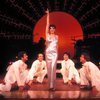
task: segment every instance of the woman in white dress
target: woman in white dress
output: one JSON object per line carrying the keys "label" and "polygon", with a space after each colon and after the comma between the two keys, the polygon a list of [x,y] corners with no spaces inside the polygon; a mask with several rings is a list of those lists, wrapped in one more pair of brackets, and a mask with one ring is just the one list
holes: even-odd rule
{"label": "woman in white dress", "polygon": [[56,72],[56,64],[58,56],[58,37],[59,36],[55,35],[55,31],[56,27],[55,25],[49,25],[49,10],[46,11],[47,15],[47,19],[46,30],[46,59],[48,74],[48,78],[49,86],[49,90],[55,90],[55,86]]}

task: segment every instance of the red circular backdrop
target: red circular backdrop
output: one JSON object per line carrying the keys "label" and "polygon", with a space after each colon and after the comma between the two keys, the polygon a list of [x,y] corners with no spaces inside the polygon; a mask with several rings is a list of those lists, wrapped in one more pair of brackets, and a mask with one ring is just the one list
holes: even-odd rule
{"label": "red circular backdrop", "polygon": [[[62,59],[63,53],[66,51],[70,52],[72,58],[74,55],[74,50],[75,52],[74,46],[74,42],[76,42],[71,39],[79,40],[77,39],[83,39],[83,33],[82,28],[79,22],[71,15],[67,13],[61,12],[51,12],[50,15],[50,24],[55,24],[56,26],[56,34],[58,34],[59,38],[58,50],[59,52],[58,58],[59,60]],[[46,19],[46,15],[44,15],[36,24],[35,28],[34,26],[33,35],[33,40],[34,42],[38,42],[41,37],[43,37],[45,40],[45,35]]]}

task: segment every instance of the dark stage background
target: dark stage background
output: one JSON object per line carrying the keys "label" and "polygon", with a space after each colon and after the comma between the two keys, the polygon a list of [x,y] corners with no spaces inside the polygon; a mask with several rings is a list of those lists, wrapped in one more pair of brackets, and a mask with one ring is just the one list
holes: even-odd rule
{"label": "dark stage background", "polygon": [[58,11],[68,13],[77,19],[82,27],[82,28],[84,35],[84,39],[82,40],[76,40],[74,37],[73,40],[75,48],[75,54],[73,59],[77,59],[78,60],[80,53],[83,51],[89,52],[91,56],[93,62],[99,66],[100,60],[100,0],[0,0],[0,74],[2,74],[6,72],[6,69],[9,61],[13,61],[16,60],[17,53],[21,50],[25,50],[28,54],[29,56],[29,60],[27,63],[29,64],[29,68],[34,59],[36,59],[36,56],[38,52],[43,52],[44,54],[45,46],[45,40],[43,39],[39,39],[41,40],[37,43],[34,42],[33,38],[34,36],[33,31],[35,26],[37,22],[45,13],[44,13],[47,8],[49,8],[50,12],[54,11]]}

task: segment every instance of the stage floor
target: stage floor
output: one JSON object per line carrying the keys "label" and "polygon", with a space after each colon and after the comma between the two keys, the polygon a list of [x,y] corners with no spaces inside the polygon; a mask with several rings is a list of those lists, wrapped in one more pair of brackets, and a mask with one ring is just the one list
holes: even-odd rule
{"label": "stage floor", "polygon": [[98,93],[93,93],[92,91],[88,90],[89,91],[84,90],[80,90],[79,86],[74,84],[75,85],[69,86],[66,84],[64,84],[62,78],[57,78],[56,81],[56,90],[54,91],[49,91],[48,89],[48,85],[47,78],[45,78],[43,83],[42,84],[34,82],[33,83],[30,89],[28,90],[26,90],[22,92],[20,92],[16,89],[10,92],[0,92],[0,98],[2,98],[2,100],[5,99],[13,100],[17,99],[22,100],[20,99],[24,100],[33,99],[37,100],[36,99],[40,100],[38,99],[42,100],[43,99],[48,100],[50,99],[57,100],[64,99],[62,100],[67,99],[81,99],[83,100],[86,99],[84,100],[88,99],[86,100],[100,99],[100,95],[99,91]]}

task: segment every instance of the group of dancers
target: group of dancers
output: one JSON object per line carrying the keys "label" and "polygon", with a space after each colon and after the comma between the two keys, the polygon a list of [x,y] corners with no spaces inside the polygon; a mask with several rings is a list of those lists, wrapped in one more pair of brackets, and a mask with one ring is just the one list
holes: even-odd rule
{"label": "group of dancers", "polygon": [[[18,55],[19,60],[15,61],[12,65],[10,65],[6,74],[4,78],[4,82],[0,84],[0,91],[11,91],[11,87],[12,88],[14,83],[16,83],[18,85],[19,89],[19,91],[23,91],[27,85],[28,86],[30,87],[35,79],[36,79],[36,82],[42,83],[46,75],[47,75],[48,81],[48,89],[51,91],[55,91],[56,79],[56,69],[58,54],[58,35],[55,34],[56,26],[52,24],[49,23],[49,12],[48,8],[46,12],[47,16],[46,32],[46,44],[45,57],[45,61],[44,59],[44,55],[41,53],[38,54],[37,58],[32,64],[31,68],[27,70],[27,66],[25,62],[28,60],[28,55],[23,51],[19,52]],[[71,86],[69,85],[73,85],[73,83],[79,84],[81,90],[82,89],[91,89],[96,92],[96,91],[100,91],[100,71],[98,67],[93,63],[90,60],[89,54],[83,53],[80,55],[80,61],[82,64],[82,68],[81,68],[78,70],[76,69],[75,64],[70,58],[70,54],[67,52],[65,52],[63,56],[63,59],[61,63],[61,67],[60,71],[62,75],[64,83],[65,84]]]}

